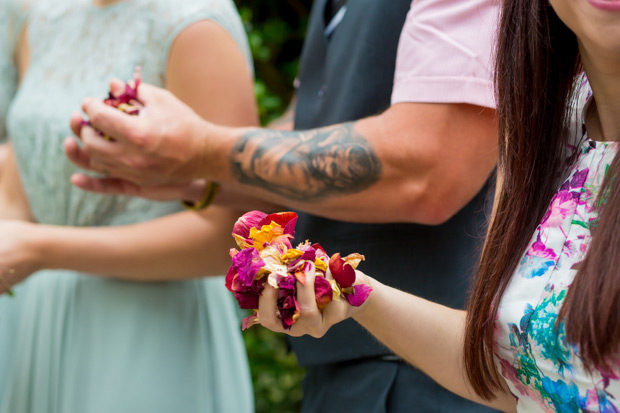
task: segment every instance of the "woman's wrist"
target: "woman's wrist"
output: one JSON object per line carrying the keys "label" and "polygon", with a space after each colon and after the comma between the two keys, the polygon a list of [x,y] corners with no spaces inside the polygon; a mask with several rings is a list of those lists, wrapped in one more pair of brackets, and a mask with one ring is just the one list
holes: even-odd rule
{"label": "woman's wrist", "polygon": [[27,223],[28,228],[26,228],[24,241],[33,265],[37,270],[48,268],[53,268],[51,257],[53,249],[59,242],[59,237],[55,236],[53,229],[53,227],[35,223]]}
{"label": "woman's wrist", "polygon": [[41,231],[42,225],[36,223],[26,222],[21,222],[21,225],[19,237],[20,242],[19,247],[22,251],[23,257],[27,260],[29,269],[34,272],[41,269],[46,268],[45,259],[45,245],[47,241],[45,236],[43,235],[44,231]]}
{"label": "woman's wrist", "polygon": [[374,308],[382,293],[383,288],[385,286],[376,280],[359,271],[356,271],[357,275],[357,283],[367,284],[373,289],[364,303],[359,307],[350,307],[354,312],[351,317],[363,325],[363,320],[366,319],[375,312]]}

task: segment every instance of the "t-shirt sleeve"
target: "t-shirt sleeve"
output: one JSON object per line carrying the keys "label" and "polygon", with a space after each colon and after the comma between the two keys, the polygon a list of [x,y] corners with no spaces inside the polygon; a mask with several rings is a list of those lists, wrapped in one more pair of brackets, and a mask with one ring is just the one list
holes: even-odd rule
{"label": "t-shirt sleeve", "polygon": [[493,83],[493,59],[499,10],[499,0],[413,0],[399,42],[392,96],[392,103],[409,102],[450,103],[465,103],[494,108],[495,102]]}

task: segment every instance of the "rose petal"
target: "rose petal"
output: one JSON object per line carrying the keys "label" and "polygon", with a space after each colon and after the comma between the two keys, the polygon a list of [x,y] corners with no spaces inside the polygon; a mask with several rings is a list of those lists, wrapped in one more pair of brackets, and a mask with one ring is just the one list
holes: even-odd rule
{"label": "rose petal", "polygon": [[315,264],[310,261],[302,261],[302,265],[298,266],[298,268],[294,271],[294,275],[297,280],[303,285],[305,285],[307,275],[308,276],[314,276],[315,272]]}
{"label": "rose petal", "polygon": [[249,238],[250,228],[258,228],[260,223],[267,215],[266,213],[259,211],[254,210],[246,213],[237,220],[233,227],[233,236],[237,235],[243,238]]}
{"label": "rose petal", "polygon": [[278,300],[278,308],[283,328],[289,330],[295,322],[296,322],[300,315],[300,307],[293,293],[293,294],[287,296],[281,300]]}
{"label": "rose petal", "polygon": [[354,285],[354,294],[345,294],[343,295],[349,304],[355,307],[358,307],[364,303],[372,291],[372,287],[364,284]]}
{"label": "rose petal", "polygon": [[318,308],[321,310],[330,302],[332,301],[333,296],[331,283],[323,277],[317,276],[315,279],[315,288],[314,286],[315,293],[315,297]]}
{"label": "rose petal", "polygon": [[238,303],[241,309],[254,309],[258,308],[259,295],[253,294],[249,294],[238,292],[233,292],[234,296]]}
{"label": "rose petal", "polygon": [[272,222],[268,225],[263,225],[259,228],[250,228],[250,233],[249,237],[253,240],[253,246],[259,251],[272,244],[274,245],[285,244],[287,249],[291,247],[290,241],[291,235],[283,233],[283,229],[277,222]]}
{"label": "rose petal", "polygon": [[301,257],[302,260],[313,261],[315,261],[317,255],[316,251],[312,246],[307,244],[303,244],[298,247],[299,250],[303,252],[303,254]]}
{"label": "rose petal", "polygon": [[253,314],[247,317],[243,318],[242,323],[242,330],[246,330],[254,325],[259,324],[259,318],[258,313],[254,312]]}
{"label": "rose petal", "polygon": [[267,225],[273,222],[277,223],[281,227],[283,228],[284,233],[290,235],[294,235],[294,229],[297,221],[298,215],[294,212],[281,212],[277,213],[271,214],[263,218],[261,225]]}
{"label": "rose petal", "polygon": [[228,271],[225,277],[225,284],[227,289],[232,292],[234,291],[232,285],[233,287],[233,283],[234,277],[238,275],[237,269],[233,266],[232,266],[230,267],[229,267]]}
{"label": "rose petal", "polygon": [[329,262],[329,268],[334,279],[339,283],[342,288],[350,287],[355,281],[356,276],[354,268],[349,264],[347,263],[341,258],[339,253],[335,253],[331,258]]}
{"label": "rose petal", "polygon": [[365,256],[361,254],[357,253],[353,253],[351,254],[350,254],[344,258],[345,262],[352,266],[354,270],[358,267],[359,263],[365,259]]}
{"label": "rose petal", "polygon": [[276,278],[277,282],[277,286],[280,290],[295,291],[296,289],[296,280],[294,277],[288,276],[289,275],[285,276],[278,275]]}
{"label": "rose petal", "polygon": [[280,256],[281,260],[285,263],[291,263],[298,259],[304,255],[304,252],[298,249],[290,248],[292,249],[288,249],[285,253]]}
{"label": "rose petal", "polygon": [[249,248],[243,250],[235,255],[232,259],[233,266],[236,267],[240,277],[241,282],[246,286],[250,286],[254,281],[258,273],[265,264],[261,258],[258,251],[253,248]]}

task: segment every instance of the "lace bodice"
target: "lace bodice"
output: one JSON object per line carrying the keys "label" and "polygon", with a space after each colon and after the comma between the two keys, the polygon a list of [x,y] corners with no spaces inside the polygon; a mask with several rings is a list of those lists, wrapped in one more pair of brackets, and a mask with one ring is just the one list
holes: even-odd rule
{"label": "lace bodice", "polygon": [[134,198],[103,196],[84,192],[72,186],[68,177],[78,169],[65,158],[62,143],[64,138],[71,135],[69,119],[72,112],[79,111],[82,99],[87,96],[104,97],[107,92],[109,79],[116,77],[123,79],[130,79],[135,66],[141,65],[144,82],[160,86],[165,84],[165,69],[170,46],[179,32],[193,22],[204,19],[214,20],[230,33],[250,61],[249,51],[241,23],[231,0],[128,0],[104,7],[94,6],[91,0],[38,0],[36,6],[31,7],[28,29],[28,39],[30,47],[30,66],[9,111],[7,125],[13,141],[23,184],[29,199],[34,216],[40,223],[83,226],[96,225],[120,225],[153,218],[179,210],[179,203],[156,203]]}

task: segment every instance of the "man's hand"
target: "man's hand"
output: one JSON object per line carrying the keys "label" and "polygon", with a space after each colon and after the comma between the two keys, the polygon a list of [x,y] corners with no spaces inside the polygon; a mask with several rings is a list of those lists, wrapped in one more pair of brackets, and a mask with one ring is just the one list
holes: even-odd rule
{"label": "man's hand", "polygon": [[[83,169],[104,173],[107,177],[98,184],[94,178],[88,178],[83,175],[74,178],[75,183],[82,187],[104,185],[108,188],[114,188],[106,184],[112,183],[123,188],[120,192],[131,193],[138,190],[138,186],[151,187],[155,186],[186,185],[194,179],[200,177],[208,142],[204,136],[210,125],[168,91],[143,83],[138,90],[138,98],[145,105],[138,116],[130,116],[106,105],[99,99],[85,99],[82,106],[92,126],[84,126],[82,118],[79,114],[74,114],[71,119],[71,129],[83,142],[82,148],[70,137],[65,142],[65,151],[70,160]],[[115,80],[111,84],[112,92],[124,87],[121,81]],[[102,135],[112,137],[107,141]]]}

